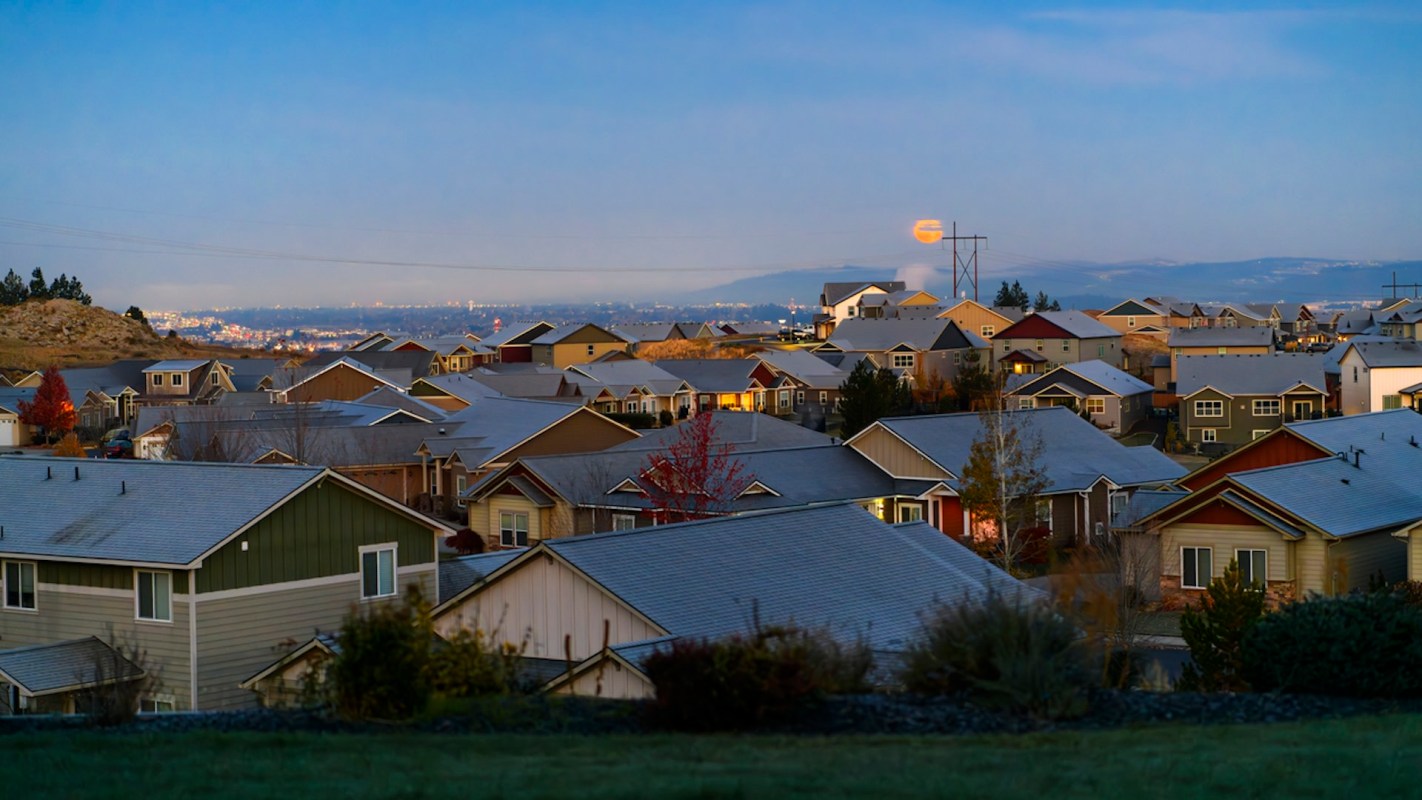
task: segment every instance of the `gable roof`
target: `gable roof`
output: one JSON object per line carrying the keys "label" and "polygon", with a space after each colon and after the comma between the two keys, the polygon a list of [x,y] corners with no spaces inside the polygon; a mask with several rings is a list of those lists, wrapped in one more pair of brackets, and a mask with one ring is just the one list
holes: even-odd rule
{"label": "gable roof", "polygon": [[20,402],[32,403],[38,387],[18,388],[6,386],[0,388],[0,413],[21,414]]}
{"label": "gable roof", "polygon": [[606,339],[626,343],[631,341],[619,334],[592,323],[583,323],[560,326],[545,332],[531,340],[530,344],[543,345],[554,345],[577,333],[589,329],[605,335]]}
{"label": "gable roof", "polygon": [[1119,397],[1133,396],[1139,394],[1153,392],[1152,386],[1100,360],[1095,359],[1078,363],[1063,365],[1041,376],[1010,376],[1030,379],[1017,385],[1007,393],[1018,395],[1033,395],[1059,383],[1065,384],[1087,396],[1093,394],[1109,394]]}
{"label": "gable roof", "polygon": [[96,637],[10,649],[0,651],[0,678],[19,689],[22,696],[37,697],[67,692],[140,678],[146,673],[143,669]]}
{"label": "gable roof", "polygon": [[1326,353],[1290,353],[1277,352],[1268,354],[1180,355],[1177,361],[1177,396],[1188,397],[1208,387],[1232,396],[1248,396],[1253,395],[1278,396],[1301,385],[1323,394],[1327,393],[1324,372]]}
{"label": "gable roof", "polygon": [[[816,446],[832,442],[833,438],[794,423],[762,413],[746,411],[710,410],[698,413],[713,415],[714,439],[717,444],[731,444],[737,453],[794,447]],[[644,431],[641,438],[614,446],[608,451],[663,449],[680,436],[680,424]]]}
{"label": "gable roof", "polygon": [[862,290],[872,288],[887,293],[904,291],[907,287],[904,281],[887,280],[889,281],[855,282],[828,282],[824,284],[821,296],[821,306],[835,306]]}
{"label": "gable roof", "polygon": [[1025,326],[1037,321],[1044,321],[1059,329],[1069,337],[1081,339],[1109,337],[1120,337],[1121,333],[1103,324],[1082,312],[1081,311],[1041,311],[1026,315],[1022,319],[997,334],[995,338],[1014,339],[1014,331],[1020,326]]}
{"label": "gable roof", "polygon": [[736,359],[665,359],[654,362],[657,367],[685,381],[698,392],[713,393],[744,393],[751,387],[752,374],[760,362],[750,358]]}
{"label": "gable roof", "polygon": [[1358,356],[1370,369],[1389,368],[1422,367],[1422,342],[1407,340],[1381,341],[1367,341],[1349,340],[1339,359],[1345,358],[1350,351],[1356,352]]}
{"label": "gable roof", "polygon": [[891,317],[887,318],[852,318],[838,324],[826,342],[846,352],[869,352],[886,351],[902,343],[920,351],[972,348],[986,349],[990,345],[978,335],[962,330],[953,319],[936,317],[920,318]]}

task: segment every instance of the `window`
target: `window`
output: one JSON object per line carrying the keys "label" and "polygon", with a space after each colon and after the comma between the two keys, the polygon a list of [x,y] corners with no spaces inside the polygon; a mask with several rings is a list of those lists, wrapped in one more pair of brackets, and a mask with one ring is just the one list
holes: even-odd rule
{"label": "window", "polygon": [[1128,316],[1127,321],[1128,327],[1132,328],[1136,327],[1136,317],[1132,316]]}
{"label": "window", "polygon": [[779,408],[790,408],[790,390],[780,390],[778,395]]}
{"label": "window", "polygon": [[1354,366],[1352,369],[1352,378],[1354,383],[1358,383],[1358,367]]}
{"label": "window", "polygon": [[1203,443],[1213,443],[1217,442],[1217,430],[1212,428],[1201,429],[1201,439]]}
{"label": "window", "polygon": [[1194,404],[1194,412],[1196,417],[1223,417],[1223,400],[1197,400]]}
{"label": "window", "polygon": [[1086,409],[1089,414],[1100,415],[1105,413],[1105,398],[1101,397],[1089,397],[1086,401]]}
{"label": "window", "polygon": [[463,497],[467,487],[467,475],[457,475],[455,481],[456,487],[456,503],[458,507],[465,508],[466,502]]}
{"label": "window", "polygon": [[586,348],[586,354],[591,357],[595,355],[595,345],[589,344]]}
{"label": "window", "polygon": [[1312,415],[1312,401],[1294,401],[1292,404],[1292,411],[1293,415],[1296,419],[1303,420],[1309,419]]}
{"label": "window", "polygon": [[171,386],[176,387],[184,385],[184,375],[181,373],[172,373],[170,382]]}
{"label": "window", "polygon": [[638,408],[638,403],[634,400],[624,401],[624,413],[635,413]]}
{"label": "window", "polygon": [[516,546],[520,547],[528,545],[528,514],[520,512],[500,512],[500,541],[503,546]]}
{"label": "window", "polygon": [[1183,547],[1182,552],[1182,562],[1181,587],[1188,589],[1204,589],[1208,584],[1212,573],[1211,548]]}
{"label": "window", "polygon": [[821,406],[828,405],[828,391],[821,391],[819,394],[819,402]]}
{"label": "window", "polygon": [[1035,514],[1036,526],[1052,530],[1052,505],[1050,499],[1041,499],[1036,502]]}
{"label": "window", "polygon": [[172,622],[171,591],[171,574],[166,572],[140,571],[135,574],[136,586],[137,619],[143,620]]}
{"label": "window", "polygon": [[898,521],[902,523],[921,521],[923,518],[923,509],[921,505],[915,504],[902,504],[898,506]]}
{"label": "window", "polygon": [[4,607],[13,609],[36,610],[36,564],[32,562],[21,562],[5,561],[3,578],[4,584]]}
{"label": "window", "polygon": [[210,374],[210,381],[213,386],[219,385],[220,381],[220,377],[218,372],[215,371]]}
{"label": "window", "polygon": [[618,531],[633,530],[636,526],[636,514],[614,513],[612,516],[612,531]]}
{"label": "window", "polygon": [[1035,408],[1035,399],[1028,397],[1019,398],[1018,404],[1018,409],[1031,409]]}
{"label": "window", "polygon": [[894,353],[892,356],[892,366],[895,368],[914,368],[914,354],[910,353]]}
{"label": "window", "polygon": [[1227,354],[1227,347],[1221,346],[1217,348],[1217,355],[1223,355]]}
{"label": "window", "polygon": [[1391,395],[1384,395],[1382,398],[1382,407],[1384,410],[1388,410],[1401,408],[1401,395],[1397,394],[1393,394]]}
{"label": "window", "polygon": [[154,373],[152,377],[153,384],[155,387],[164,385],[164,375],[161,373]]}
{"label": "window", "polygon": [[395,579],[396,569],[396,549],[392,546],[380,546],[361,550],[361,595],[363,599],[371,599],[396,595]]}
{"label": "window", "polygon": [[1035,346],[1036,350],[1040,352],[1044,350],[1044,340],[1040,339],[1036,339]]}
{"label": "window", "polygon": [[1071,341],[1064,339],[1062,342],[1062,352],[1070,352],[1071,348]]}
{"label": "window", "polygon": [[1004,340],[1002,343],[1002,349],[1005,354],[1009,351],[1010,345],[1008,341]]}
{"label": "window", "polygon": [[1129,502],[1129,496],[1124,492],[1118,492],[1110,495],[1110,503],[1111,515],[1114,517],[1125,511]]}
{"label": "window", "polygon": [[1098,358],[1104,358],[1105,354],[1106,346],[1103,344],[1098,344]]}
{"label": "window", "polygon": [[1253,416],[1278,416],[1280,413],[1280,401],[1277,399],[1255,399],[1253,402]]}
{"label": "window", "polygon": [[1251,432],[1251,440],[1256,440],[1270,433],[1270,429],[1253,429]]}
{"label": "window", "polygon": [[962,356],[961,352],[955,351],[953,354],[953,362],[954,366],[961,366],[962,360]]}
{"label": "window", "polygon": [[796,405],[804,405],[806,396],[804,390],[796,391]]}
{"label": "window", "polygon": [[1260,549],[1235,550],[1235,558],[1239,566],[1243,581],[1247,583],[1258,584],[1261,588],[1267,584],[1267,551]]}
{"label": "window", "polygon": [[995,325],[982,325],[980,328],[980,335],[987,340],[994,336],[995,332]]}

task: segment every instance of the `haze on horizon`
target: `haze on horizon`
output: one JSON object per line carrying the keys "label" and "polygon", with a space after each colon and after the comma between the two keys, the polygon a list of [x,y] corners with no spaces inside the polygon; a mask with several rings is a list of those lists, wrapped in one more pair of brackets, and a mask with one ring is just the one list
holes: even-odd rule
{"label": "haze on horizon", "polygon": [[1192,3],[1173,8],[1123,3],[1017,3],[1004,10],[912,1],[901,3],[588,3],[494,4],[6,5],[0,15],[0,270],[77,274],[100,305],[160,308],[303,304],[641,300],[766,272],[848,263],[889,268],[947,264],[947,255],[910,238],[913,219],[932,216],[991,239],[982,261],[986,283],[1027,264],[1148,259],[1224,261],[1273,256],[1393,260],[1422,257],[1422,16],[1411,3]]}

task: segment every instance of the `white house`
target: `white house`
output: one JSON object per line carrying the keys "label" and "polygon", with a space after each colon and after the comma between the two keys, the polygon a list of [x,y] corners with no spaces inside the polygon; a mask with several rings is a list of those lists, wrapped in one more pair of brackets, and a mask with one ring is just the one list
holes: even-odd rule
{"label": "white house", "polygon": [[1422,342],[1401,340],[1397,341],[1351,341],[1339,362],[1340,400],[1341,411],[1345,416],[1403,407],[1406,403],[1403,390],[1422,382]]}

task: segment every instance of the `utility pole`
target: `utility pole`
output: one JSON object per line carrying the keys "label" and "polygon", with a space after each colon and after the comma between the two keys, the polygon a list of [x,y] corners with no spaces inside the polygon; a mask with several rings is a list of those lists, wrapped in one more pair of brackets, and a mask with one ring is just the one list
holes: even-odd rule
{"label": "utility pole", "polygon": [[[952,242],[953,274],[953,293],[955,300],[959,295],[960,280],[972,283],[973,297],[974,302],[979,302],[978,259],[978,241],[987,242],[987,237],[975,235],[969,236],[959,236],[956,232],[956,221],[954,221],[951,234],[944,234],[943,240]],[[959,241],[972,242],[972,248],[971,255],[964,260],[960,258],[957,245]],[[959,271],[960,265],[962,268],[961,279]],[[971,276],[968,274],[971,266]]]}
{"label": "utility pole", "polygon": [[1389,290],[1390,294],[1386,295],[1384,299],[1395,299],[1399,297],[1397,293],[1397,289],[1411,286],[1412,294],[1408,296],[1415,298],[1419,296],[1419,288],[1422,288],[1422,284],[1417,283],[1409,284],[1399,284],[1397,281],[1396,271],[1392,271],[1392,283],[1381,286],[1385,290]]}

